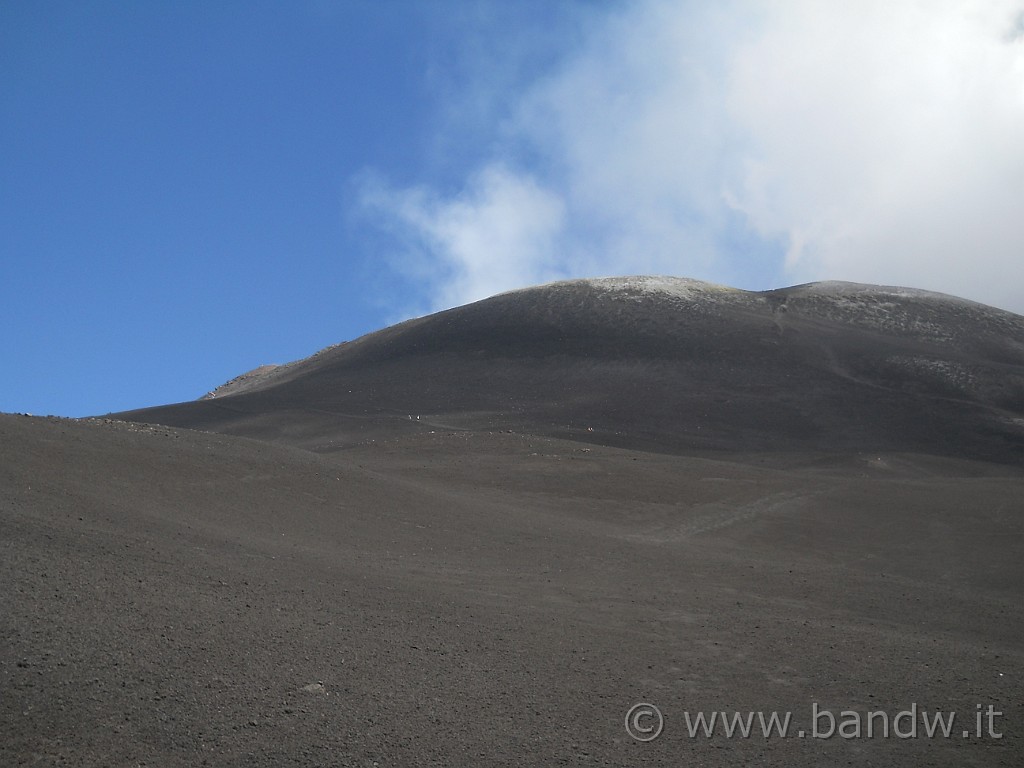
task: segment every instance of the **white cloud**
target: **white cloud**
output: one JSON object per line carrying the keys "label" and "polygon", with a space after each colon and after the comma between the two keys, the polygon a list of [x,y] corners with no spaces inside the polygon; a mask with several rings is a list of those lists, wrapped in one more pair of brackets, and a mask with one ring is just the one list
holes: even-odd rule
{"label": "white cloud", "polygon": [[417,261],[416,277],[430,284],[434,308],[451,306],[487,297],[508,288],[564,277],[565,273],[558,269],[559,258],[555,245],[564,227],[564,205],[558,196],[542,188],[528,176],[511,172],[493,163],[474,175],[460,194],[445,200],[427,188],[392,190],[378,183],[364,186],[363,202],[375,210],[387,212],[392,226],[398,226],[407,241],[409,236],[427,251],[428,257]]}
{"label": "white cloud", "polygon": [[[457,195],[443,196],[427,187],[367,194],[365,199],[426,254],[433,308],[448,306],[502,290],[564,276],[636,273],[675,273],[756,287],[815,279],[849,279],[910,285],[955,293],[1024,312],[1024,49],[1024,5],[1019,2],[946,2],[939,0],[838,3],[823,0],[694,4],[650,0],[607,15],[549,72],[518,93],[508,93],[513,118],[494,128],[495,146]],[[760,246],[736,252],[736,228],[746,226],[761,238]]]}
{"label": "white cloud", "polygon": [[1024,7],[1015,3],[929,2],[859,2],[855,4],[788,2],[772,9],[757,39],[735,51],[727,87],[730,116],[750,142],[743,152],[747,166],[729,198],[761,233],[786,235],[790,244],[785,265],[799,279],[840,278],[908,284],[969,295],[1024,310],[1024,214],[1024,43],[1012,33]]}

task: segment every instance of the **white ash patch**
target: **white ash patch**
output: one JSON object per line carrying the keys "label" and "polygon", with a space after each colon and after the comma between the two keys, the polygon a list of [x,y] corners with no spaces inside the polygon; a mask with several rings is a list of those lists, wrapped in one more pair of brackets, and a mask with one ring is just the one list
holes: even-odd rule
{"label": "white ash patch", "polygon": [[897,367],[909,371],[915,375],[928,380],[958,389],[965,392],[971,391],[977,383],[977,379],[974,373],[962,364],[952,360],[919,356],[891,356],[887,360]]}
{"label": "white ash patch", "polygon": [[678,298],[697,301],[725,298],[746,297],[747,292],[731,287],[689,278],[662,276],[630,276],[620,277],[598,278],[580,281],[595,288],[610,291],[626,291],[650,294],[666,294]]}
{"label": "white ash patch", "polygon": [[872,297],[887,296],[904,299],[928,299],[967,304],[975,303],[947,294],[919,289],[895,286],[876,285],[852,282],[838,281],[819,281],[795,287],[793,290],[820,295],[835,296],[855,296],[859,294],[868,295]]}
{"label": "white ash patch", "polygon": [[919,290],[844,283],[814,283],[807,286],[801,286],[790,292],[786,303],[789,310],[830,320],[886,332],[929,339],[936,342],[948,342],[954,340],[949,323],[933,321],[948,315],[946,309],[936,313],[935,299],[956,303],[962,301],[951,297]]}
{"label": "white ash patch", "polygon": [[669,276],[644,276],[643,275],[565,280],[509,291],[502,295],[553,288],[567,288],[585,286],[611,292],[669,295],[684,299],[701,300],[724,297],[745,299],[756,298],[757,294],[740,289],[690,278]]}
{"label": "white ash patch", "polygon": [[547,289],[589,287],[618,298],[641,303],[650,297],[665,300],[679,308],[689,311],[709,312],[722,305],[766,305],[766,299],[757,293],[690,278],[667,276],[624,276],[561,281],[537,287]]}

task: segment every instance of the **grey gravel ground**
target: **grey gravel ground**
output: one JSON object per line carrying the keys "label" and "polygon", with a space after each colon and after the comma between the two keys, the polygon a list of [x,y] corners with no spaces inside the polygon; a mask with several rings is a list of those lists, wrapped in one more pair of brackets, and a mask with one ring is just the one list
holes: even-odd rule
{"label": "grey gravel ground", "polygon": [[[978,340],[936,342],[862,322],[866,310],[828,299],[838,288],[794,295],[812,309],[791,309],[780,332],[777,309],[741,295],[738,310],[713,302],[710,319],[671,302],[672,314],[642,291],[608,297],[588,285],[571,287],[572,311],[549,290],[436,316],[276,369],[225,397],[108,419],[0,418],[0,765],[135,766],[687,765],[1018,766],[1024,763],[1024,486],[1014,389],[1024,367],[1018,317],[911,295],[936,328],[975,320]],[[813,738],[812,707],[835,714],[917,710],[917,738]],[[793,713],[789,737],[689,737],[685,718],[712,711]],[[933,367],[884,367],[877,361],[939,353],[976,376],[959,395],[937,388]],[[659,738],[644,744],[626,733],[626,712],[640,701],[657,705],[665,721]],[[925,738],[920,714],[957,713],[951,738]],[[1002,713],[992,723],[1002,738],[976,734],[978,705]],[[606,340],[600,352],[581,331],[588,325]],[[758,381],[774,386],[790,371],[789,390],[757,390]],[[537,317],[563,335],[544,336]]]}

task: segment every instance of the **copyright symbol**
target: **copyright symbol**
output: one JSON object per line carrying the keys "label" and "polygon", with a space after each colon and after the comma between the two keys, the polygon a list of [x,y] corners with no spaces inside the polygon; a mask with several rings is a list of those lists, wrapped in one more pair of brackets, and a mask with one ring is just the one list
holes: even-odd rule
{"label": "copyright symbol", "polygon": [[638,703],[629,709],[626,715],[625,722],[626,731],[633,739],[643,742],[654,741],[661,733],[664,726],[664,718],[657,706],[647,703]]}

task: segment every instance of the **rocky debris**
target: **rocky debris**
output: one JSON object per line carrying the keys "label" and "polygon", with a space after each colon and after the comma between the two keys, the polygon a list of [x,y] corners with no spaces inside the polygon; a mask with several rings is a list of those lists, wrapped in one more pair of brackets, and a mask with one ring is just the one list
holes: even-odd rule
{"label": "rocky debris", "polygon": [[235,394],[263,380],[268,374],[283,366],[275,364],[265,364],[237,376],[204,395],[200,400],[212,399],[231,394]]}

